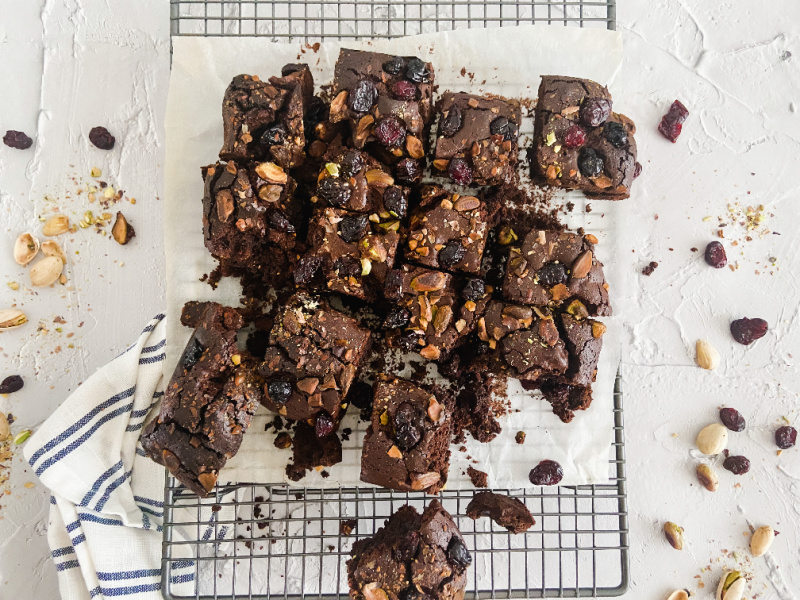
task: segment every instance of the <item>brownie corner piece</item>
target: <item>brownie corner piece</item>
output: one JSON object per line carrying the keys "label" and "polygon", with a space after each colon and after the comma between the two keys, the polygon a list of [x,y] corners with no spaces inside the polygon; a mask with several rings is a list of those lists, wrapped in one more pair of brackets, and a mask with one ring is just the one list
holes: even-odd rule
{"label": "brownie corner piece", "polygon": [[361,467],[361,481],[391,489],[409,491],[426,491],[431,494],[437,493],[447,482],[450,452],[449,446],[452,429],[453,398],[437,388],[432,392],[404,379],[380,374],[374,383],[372,417],[364,440]]}
{"label": "brownie corner piece", "polygon": [[634,137],[636,125],[627,117],[612,111],[612,99],[608,89],[590,80],[561,76],[544,76],[540,85],[534,123],[534,156],[531,162],[532,175],[543,182],[567,189],[580,189],[588,196],[603,199],[617,200],[629,197],[633,181],[639,174],[641,166],[637,161],[637,149]]}

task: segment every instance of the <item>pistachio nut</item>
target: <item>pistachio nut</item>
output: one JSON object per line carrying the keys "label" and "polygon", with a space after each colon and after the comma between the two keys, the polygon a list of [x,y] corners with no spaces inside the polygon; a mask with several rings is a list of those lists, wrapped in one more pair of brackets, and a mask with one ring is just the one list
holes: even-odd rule
{"label": "pistachio nut", "polygon": [[44,235],[50,237],[59,235],[65,233],[69,230],[69,218],[64,215],[57,215],[50,218],[44,223],[43,230]]}
{"label": "pistachio nut", "polygon": [[683,528],[672,522],[666,522],[663,527],[666,538],[672,547],[677,550],[683,550],[684,534]]}
{"label": "pistachio nut", "polygon": [[12,329],[20,326],[26,323],[28,319],[24,313],[20,310],[15,308],[10,309],[4,309],[0,310],[0,332]]}
{"label": "pistachio nut", "polygon": [[417,491],[424,490],[439,482],[442,476],[437,472],[428,472],[421,474],[416,474],[412,475],[412,481],[411,486],[413,490]]}
{"label": "pistachio nut", "polygon": [[0,442],[7,440],[10,435],[10,428],[7,417],[4,413],[0,412]]}
{"label": "pistachio nut", "polygon": [[755,530],[751,538],[750,545],[751,552],[754,557],[761,557],[768,551],[774,540],[775,532],[771,526],[762,526]]}
{"label": "pistachio nut", "polygon": [[696,470],[696,474],[699,481],[703,487],[709,491],[713,492],[718,489],[719,479],[717,473],[709,466],[705,464],[699,464]]}
{"label": "pistachio nut", "polygon": [[725,572],[718,585],[716,593],[716,600],[741,600],[746,586],[746,581],[738,570]]}
{"label": "pistachio nut", "polygon": [[15,243],[13,253],[14,258],[17,263],[22,266],[26,266],[37,254],[40,248],[40,244],[38,239],[30,233],[23,233],[18,236]]}
{"label": "pistachio nut", "polygon": [[54,256],[48,256],[36,263],[31,269],[29,274],[32,286],[43,287],[50,286],[58,280],[62,272],[64,264],[60,257]]}
{"label": "pistachio nut", "polygon": [[720,361],[720,356],[717,350],[706,340],[698,340],[696,343],[696,361],[699,366],[705,369],[710,370],[716,369],[719,365]]}
{"label": "pistachio nut", "polygon": [[726,448],[728,437],[728,430],[724,425],[717,423],[713,423],[703,428],[698,434],[696,440],[696,445],[699,451],[707,455],[715,455],[720,453]]}
{"label": "pistachio nut", "polygon": [[66,263],[66,255],[64,251],[58,242],[54,240],[47,240],[41,244],[41,250],[44,255],[49,257],[54,256],[60,258],[65,265]]}
{"label": "pistachio nut", "polygon": [[18,433],[13,439],[13,443],[16,445],[20,445],[24,443],[32,434],[31,430],[26,429]]}
{"label": "pistachio nut", "polygon": [[687,590],[676,590],[670,594],[667,600],[688,600],[689,596]]}
{"label": "pistachio nut", "polygon": [[112,227],[112,237],[121,245],[126,245],[135,235],[135,230],[130,224],[121,212],[117,212],[115,222]]}

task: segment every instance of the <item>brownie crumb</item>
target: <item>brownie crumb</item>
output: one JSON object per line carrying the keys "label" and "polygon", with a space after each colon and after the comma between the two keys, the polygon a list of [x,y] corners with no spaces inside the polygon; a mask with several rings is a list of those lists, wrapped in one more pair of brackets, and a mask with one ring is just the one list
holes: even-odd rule
{"label": "brownie crumb", "polygon": [[344,428],[341,433],[341,439],[344,441],[349,441],[352,430],[351,428]]}
{"label": "brownie crumb", "polygon": [[223,507],[219,504],[213,504],[211,508],[212,512],[212,513],[216,513],[220,511],[222,508]]}
{"label": "brownie crumb", "polygon": [[275,447],[279,449],[286,449],[291,447],[291,437],[287,432],[282,432],[275,437],[274,443]]}
{"label": "brownie crumb", "polygon": [[467,516],[474,520],[484,516],[488,516],[499,525],[514,533],[520,533],[529,529],[535,524],[535,520],[526,506],[520,500],[504,495],[491,492],[482,492],[475,495],[467,507]]}
{"label": "brownie crumb", "polygon": [[589,203],[587,203],[585,207],[585,212],[587,213],[591,213],[592,211],[592,205]]}
{"label": "brownie crumb", "polygon": [[652,260],[649,264],[642,269],[642,274],[646,276],[650,276],[658,266],[658,262]]}
{"label": "brownie crumb", "polygon": [[339,529],[340,535],[347,536],[351,535],[353,531],[357,529],[357,519],[349,519],[340,521],[340,525]]}
{"label": "brownie crumb", "polygon": [[467,472],[471,480],[473,485],[478,488],[484,488],[488,487],[488,474],[485,472],[476,469],[470,466],[467,470]]}
{"label": "brownie crumb", "polygon": [[327,470],[322,470],[321,473],[320,473],[323,478],[327,478],[331,475],[330,474]]}
{"label": "brownie crumb", "polygon": [[526,433],[523,431],[518,431],[515,436],[515,440],[517,444],[524,444],[526,437]]}

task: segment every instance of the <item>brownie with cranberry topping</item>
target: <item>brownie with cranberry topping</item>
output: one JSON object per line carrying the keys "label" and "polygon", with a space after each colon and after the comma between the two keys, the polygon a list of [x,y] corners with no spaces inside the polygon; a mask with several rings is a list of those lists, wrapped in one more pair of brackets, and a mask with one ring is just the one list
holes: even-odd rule
{"label": "brownie with cranberry topping", "polygon": [[449,446],[452,429],[452,398],[439,389],[427,390],[407,380],[386,375],[379,375],[376,379],[373,390],[372,418],[364,439],[361,463],[361,481],[392,489],[406,491],[425,491],[434,495],[446,484],[448,474],[450,450]]}
{"label": "brownie with cranberry topping", "polygon": [[308,421],[315,425],[320,438],[328,435],[336,428],[345,408],[342,403],[370,346],[371,333],[354,319],[330,307],[324,300],[304,292],[297,292],[282,307],[269,334],[269,344],[258,370],[265,380],[262,405],[288,419]]}
{"label": "brownie with cranberry topping", "polygon": [[432,500],[421,515],[409,504],[398,509],[373,536],[354,542],[350,559],[347,563],[348,579],[351,600],[464,600],[467,579],[467,569],[473,560],[465,541],[452,517],[442,507],[438,500]]}
{"label": "brownie with cranberry topping", "polygon": [[146,453],[156,462],[165,466],[182,483],[200,496],[206,496],[214,487],[220,470],[229,458],[236,454],[261,397],[261,382],[246,357],[237,349],[236,336],[243,323],[242,316],[234,309],[210,302],[187,304],[183,311],[182,323],[195,328],[166,389],[158,417],[143,430],[142,443]]}
{"label": "brownie with cranberry topping", "polygon": [[350,212],[334,208],[318,208],[314,213],[309,224],[307,241],[308,249],[302,260],[304,264],[312,261],[322,276],[327,290],[373,301],[381,295],[387,274],[393,266],[400,237],[398,220],[388,223],[376,223],[370,220],[367,214]]}
{"label": "brownie with cranberry topping", "polygon": [[497,185],[515,182],[517,178],[516,168],[518,160],[518,138],[521,121],[521,109],[517,101],[500,98],[448,92],[443,95],[438,107],[439,121],[433,165],[438,170],[444,172],[457,184]]}
{"label": "brownie with cranberry topping", "polygon": [[386,325],[390,330],[386,336],[390,345],[409,351],[415,351],[425,358],[431,360],[443,359],[454,348],[461,343],[474,328],[492,292],[492,288],[478,278],[461,279],[444,272],[404,264],[387,275],[384,291],[385,297],[394,305],[386,319]]}
{"label": "brownie with cranberry topping", "polygon": [[546,183],[568,189],[580,189],[591,197],[619,200],[629,197],[632,184],[641,169],[637,161],[634,123],[623,115],[612,112],[612,100],[608,89],[590,80],[560,76],[544,76],[540,85],[534,123],[534,157],[531,163],[533,176]]}
{"label": "brownie with cranberry topping", "polygon": [[595,254],[595,237],[590,235],[582,236],[576,233],[533,230],[526,235],[521,246],[512,248],[508,256],[502,294],[510,302],[543,307],[569,305],[572,300],[579,300],[590,316],[610,316],[612,312],[608,296],[608,288],[602,267]]}
{"label": "brownie with cranberry topping", "polygon": [[430,268],[471,273],[479,273],[487,236],[487,211],[483,202],[475,196],[463,196],[446,190],[437,186],[425,186],[422,191],[422,200],[410,217],[409,233],[405,250],[406,259]]}

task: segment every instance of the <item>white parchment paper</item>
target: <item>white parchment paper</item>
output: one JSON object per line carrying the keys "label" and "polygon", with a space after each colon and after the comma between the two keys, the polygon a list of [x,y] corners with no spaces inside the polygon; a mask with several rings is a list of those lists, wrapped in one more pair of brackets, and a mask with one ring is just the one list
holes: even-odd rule
{"label": "white parchment paper", "polygon": [[[439,93],[446,90],[500,94],[508,97],[535,98],[541,75],[556,74],[584,77],[609,85],[621,64],[622,48],[620,35],[603,30],[540,26],[520,27],[457,31],[370,42],[326,42],[315,50],[302,43],[274,43],[264,38],[174,38],[172,70],[166,120],[167,142],[164,222],[167,263],[168,339],[165,377],[169,377],[191,332],[179,324],[180,307],[188,300],[212,300],[236,307],[241,293],[237,281],[225,279],[215,291],[199,279],[217,266],[203,245],[201,166],[214,162],[222,142],[221,101],[232,76],[246,72],[267,79],[288,62],[308,62],[318,85],[330,82],[340,47],[368,49],[394,54],[416,55],[434,64]],[[607,482],[609,475],[609,450],[613,435],[613,389],[620,347],[619,317],[604,319],[608,326],[594,390],[594,402],[587,411],[578,412],[571,424],[563,424],[551,411],[550,405],[513,382],[509,390],[512,411],[500,421],[504,431],[489,444],[480,444],[468,436],[466,453],[453,448],[448,488],[472,487],[465,470],[469,464],[489,473],[489,486],[516,488],[529,486],[528,471],[545,457],[563,465],[565,485]],[[626,290],[615,233],[623,222],[626,202],[593,201],[591,213],[584,212],[587,203],[580,193],[560,194],[559,200],[574,202],[575,209],[563,216],[572,230],[582,226],[600,239],[597,256],[604,264],[612,301]],[[263,431],[274,415],[260,407],[238,453],[220,474],[220,481],[275,482],[286,481],[284,470],[292,451],[275,449],[272,434]],[[348,441],[343,442],[343,462],[329,469],[329,478],[310,472],[301,484],[327,486],[359,484],[361,444],[366,423],[359,423],[354,410],[340,426],[354,430]],[[524,120],[520,144],[528,146],[533,122]],[[527,432],[525,445],[519,445],[513,440],[517,431]]]}

